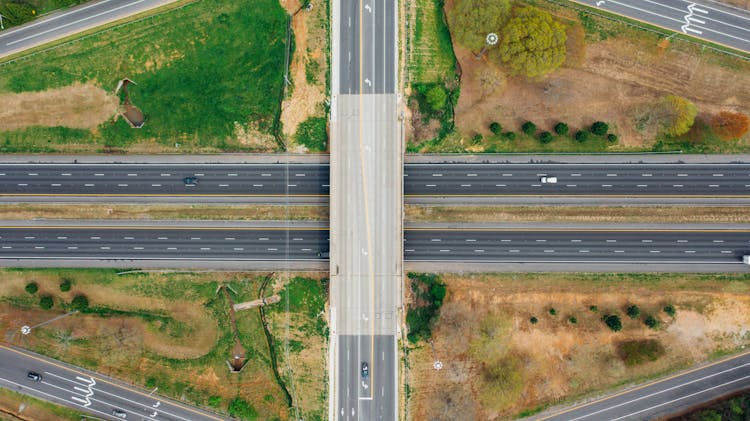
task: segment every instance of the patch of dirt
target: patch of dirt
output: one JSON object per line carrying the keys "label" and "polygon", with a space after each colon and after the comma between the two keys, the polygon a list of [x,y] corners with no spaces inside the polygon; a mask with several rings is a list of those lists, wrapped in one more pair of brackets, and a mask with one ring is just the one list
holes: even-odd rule
{"label": "patch of dirt", "polygon": [[[699,53],[682,51],[674,46],[665,48],[648,39],[636,40],[621,38],[611,38],[605,41],[588,44],[586,58],[580,68],[560,68],[543,80],[530,80],[520,77],[508,77],[506,85],[501,86],[490,95],[483,89],[480,76],[485,70],[497,71],[497,66],[489,62],[486,55],[478,61],[470,51],[458,45],[453,46],[462,70],[461,94],[456,110],[456,124],[464,133],[490,134],[488,127],[492,121],[498,121],[509,130],[519,130],[524,121],[534,121],[541,130],[552,130],[554,125],[561,120],[569,124],[572,132],[599,120],[608,122],[621,139],[621,145],[627,147],[649,146],[653,140],[651,135],[636,130],[634,119],[635,108],[655,103],[657,98],[667,94],[673,94],[687,98],[695,103],[700,113],[707,116],[723,109],[750,114],[750,67],[737,63],[738,69],[705,62]],[[453,2],[447,1],[446,8]]]}
{"label": "patch of dirt", "polygon": [[76,83],[70,86],[38,92],[29,92],[0,95],[0,122],[0,130],[14,130],[32,126],[60,126],[83,129],[91,129],[108,120],[117,112],[119,103],[118,98],[91,83],[83,84]]}
{"label": "patch of dirt", "polygon": [[[328,42],[325,35],[325,22],[327,18],[324,2],[313,2],[313,9],[309,11],[302,10],[295,14],[300,6],[300,0],[280,0],[281,5],[292,16],[292,29],[294,34],[295,48],[290,65],[289,78],[292,83],[291,94],[282,103],[281,121],[283,122],[283,132],[292,151],[299,152],[304,152],[299,146],[292,143],[292,137],[295,133],[299,124],[311,116],[324,114],[322,104],[325,99],[325,74],[328,70],[324,47]],[[306,67],[308,62],[316,62],[315,83],[309,83],[306,76]]]}
{"label": "patch of dirt", "polygon": [[[488,419],[507,418],[521,411],[658,373],[676,369],[705,360],[717,349],[735,349],[750,343],[750,298],[747,294],[747,282],[734,293],[721,288],[692,291],[689,283],[676,279],[657,286],[623,280],[616,282],[565,282],[564,276],[549,278],[509,274],[478,277],[447,275],[443,278],[448,286],[448,294],[433,333],[434,353],[427,344],[410,353],[412,396],[411,403],[411,419],[464,419],[462,413],[476,413],[471,419]],[[505,348],[522,359],[520,375],[523,379],[523,389],[510,405],[497,411],[486,410],[479,402],[483,379],[484,373],[483,360],[471,351],[478,338],[480,322],[489,316],[509,321],[510,331],[508,338],[493,348]],[[616,344],[622,340],[657,339],[666,350],[666,354],[655,361],[628,367],[617,355]],[[601,315],[619,313],[623,324],[622,332],[611,332],[601,321]],[[634,303],[641,308],[641,317],[633,321],[624,314],[625,306]],[[659,330],[647,329],[642,320],[649,313],[662,322]],[[661,310],[668,302],[678,309],[673,320]],[[443,369],[437,372],[432,366],[435,357],[443,362]],[[445,396],[447,390],[457,398],[449,402]],[[536,325],[528,321],[533,315],[539,319]],[[577,324],[569,323],[569,316],[576,316]],[[591,305],[598,305],[598,312],[589,311]],[[554,307],[557,314],[553,317],[548,310]]]}

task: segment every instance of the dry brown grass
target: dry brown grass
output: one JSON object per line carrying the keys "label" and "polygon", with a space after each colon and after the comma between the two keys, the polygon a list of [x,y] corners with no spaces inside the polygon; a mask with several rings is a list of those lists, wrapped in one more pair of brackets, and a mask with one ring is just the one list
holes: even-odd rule
{"label": "dry brown grass", "polygon": [[116,114],[119,102],[117,97],[90,83],[84,84],[77,84],[70,86],[38,92],[30,92],[6,94],[0,95],[0,120],[2,124],[0,130],[14,130],[34,126],[61,126],[73,128],[92,129]]}
{"label": "dry brown grass", "polygon": [[[294,35],[295,49],[289,69],[290,79],[293,83],[292,94],[283,101],[281,119],[284,123],[283,131],[289,145],[295,145],[290,138],[295,134],[299,124],[311,116],[324,115],[323,103],[325,99],[325,75],[327,71],[327,62],[325,54],[325,47],[327,43],[325,23],[327,19],[325,3],[321,2],[315,2],[311,11],[301,11],[292,17],[292,28]],[[282,6],[292,15],[299,9],[301,2],[297,0],[281,0]],[[309,62],[316,62],[317,70],[314,84],[308,81],[306,75],[306,67]],[[296,145],[290,149],[301,151],[302,146]]]}
{"label": "dry brown grass", "polygon": [[323,220],[328,219],[328,208],[323,206],[294,206],[272,205],[135,205],[113,204],[89,204],[85,206],[70,204],[1,204],[0,209],[0,219],[8,220],[55,219],[95,219],[156,220],[179,220],[183,219],[202,220]]}
{"label": "dry brown grass", "polygon": [[733,207],[647,207],[625,206],[556,206],[550,207],[538,206],[447,206],[405,205],[405,219],[410,222],[482,222],[486,223],[521,222],[622,223],[746,223],[750,218],[750,208],[741,206]]}
{"label": "dry brown grass", "polygon": [[[428,346],[410,352],[412,386],[411,419],[452,419],[466,413],[476,414],[472,419],[508,418],[522,410],[604,389],[629,381],[635,381],[707,360],[716,351],[734,349],[750,344],[750,277],[739,275],[637,275],[533,274],[491,274],[461,275],[448,274],[443,277],[448,286],[448,295],[433,334],[436,356],[445,364],[442,371],[432,369],[432,352]],[[616,345],[622,340],[656,339],[664,346],[667,354],[655,361],[628,367],[618,356]],[[511,381],[494,391],[498,396],[511,395],[500,408],[482,404],[483,391],[487,390],[486,364],[493,363],[498,366],[510,366],[513,371],[505,376],[523,379],[521,390],[514,394]],[[496,335],[508,351],[499,356],[494,352],[476,352],[495,342],[487,340],[487,321],[503,320],[511,332]],[[600,320],[602,314],[617,312],[622,318],[623,330],[614,334]],[[641,320],[630,320],[624,313],[625,306],[636,303],[641,309]],[[648,314],[652,314],[663,323],[659,330],[650,330],[641,321]],[[668,302],[677,308],[676,318],[672,319],[661,310]],[[453,391],[463,399],[445,402],[445,391]],[[505,355],[521,360],[514,365],[500,360]],[[540,321],[534,326],[528,321],[533,315]],[[577,325],[568,321],[569,315],[577,317]],[[590,304],[598,306],[598,312],[589,311]],[[549,314],[551,306],[557,310],[556,317]]]}

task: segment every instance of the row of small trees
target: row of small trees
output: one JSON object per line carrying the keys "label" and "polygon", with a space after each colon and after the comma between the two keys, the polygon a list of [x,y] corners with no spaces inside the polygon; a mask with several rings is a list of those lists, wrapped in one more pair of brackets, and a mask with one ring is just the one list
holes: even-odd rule
{"label": "row of small trees", "polygon": [[[618,138],[614,133],[608,133],[609,129],[609,125],[605,122],[597,121],[591,125],[588,130],[578,130],[573,137],[580,142],[584,142],[590,139],[592,135],[604,137],[610,142],[617,142]],[[490,131],[496,135],[502,135],[511,140],[515,139],[515,133],[511,131],[503,133],[501,124],[497,122],[492,122],[489,126]],[[536,137],[538,128],[535,123],[528,121],[521,126],[522,131],[529,136]],[[563,122],[558,122],[554,127],[554,131],[557,135],[564,136],[569,135],[569,126]],[[543,131],[537,136],[541,143],[548,144],[554,139],[554,135],[548,131]]]}
{"label": "row of small trees", "polygon": [[[87,297],[83,294],[76,294],[73,298],[69,307],[74,310],[85,311],[89,306],[89,302]],[[50,294],[42,294],[39,298],[39,305],[42,309],[47,310],[51,309],[54,305],[54,297]],[[26,292],[32,295],[36,294],[40,288],[36,282],[30,282],[25,287]],[[59,285],[60,291],[62,292],[66,292],[70,291],[72,284],[71,280],[67,279],[63,279]]]}
{"label": "row of small trees", "polygon": [[[602,322],[610,329],[615,332],[619,331],[623,328],[620,316],[615,313],[611,314],[607,313],[601,317]],[[626,307],[625,312],[630,319],[638,319],[641,315],[640,309],[636,304],[631,304]],[[659,321],[655,316],[648,314],[643,319],[643,323],[651,329],[658,329],[660,325]],[[673,305],[669,304],[662,309],[666,314],[674,318],[676,314],[676,310]],[[568,322],[572,324],[577,324],[577,317],[573,315],[568,317]],[[554,308],[549,308],[548,313],[552,316],[556,316],[558,311]],[[536,324],[539,320],[536,316],[532,316],[528,321],[532,324]],[[598,306],[592,305],[588,309],[593,312],[598,312]]]}

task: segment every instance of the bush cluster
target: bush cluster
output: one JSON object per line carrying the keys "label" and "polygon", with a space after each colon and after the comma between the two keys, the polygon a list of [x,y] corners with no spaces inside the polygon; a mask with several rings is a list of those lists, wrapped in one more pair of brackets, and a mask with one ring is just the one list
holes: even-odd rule
{"label": "bush cluster", "polygon": [[410,342],[415,343],[422,339],[425,340],[430,338],[431,334],[431,330],[437,318],[447,291],[446,286],[436,274],[429,274],[409,273],[408,276],[411,282],[412,292],[424,305],[409,305],[406,318],[409,332],[407,336]]}
{"label": "bush cluster", "polygon": [[38,290],[38,284],[35,282],[29,282],[25,287],[25,291],[30,294],[35,294]]}

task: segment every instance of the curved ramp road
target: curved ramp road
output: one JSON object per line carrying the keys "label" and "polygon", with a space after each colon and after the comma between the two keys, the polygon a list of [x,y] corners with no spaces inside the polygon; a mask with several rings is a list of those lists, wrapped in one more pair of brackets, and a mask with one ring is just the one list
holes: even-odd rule
{"label": "curved ramp road", "polygon": [[0,31],[0,57],[14,53],[107,23],[115,20],[120,19],[169,3],[175,0],[102,0],[90,2],[81,6],[58,12],[21,26]]}
{"label": "curved ramp road", "polygon": [[661,419],[675,413],[718,398],[729,393],[750,387],[750,353],[747,353],[661,380],[636,387],[608,397],[568,409],[532,418],[536,420],[563,421],[596,421],[600,420],[623,421],[635,421]]}
{"label": "curved ramp road", "polygon": [[[0,386],[14,391],[73,408],[79,411],[90,413],[98,419],[117,420],[113,413],[115,409],[125,412],[128,419],[154,421],[215,421],[227,419],[218,415],[146,392],[98,374],[25,351],[0,345]],[[28,371],[33,371],[41,375],[41,379],[38,383],[27,378]]]}
{"label": "curved ramp road", "polygon": [[[408,261],[501,262],[555,263],[568,262],[595,263],[681,263],[692,264],[709,263],[740,264],[742,255],[750,253],[750,229],[658,230],[644,229],[557,229],[553,228],[525,229],[408,229],[404,230],[404,258]],[[188,260],[199,266],[201,261],[286,261],[325,260],[325,252],[329,250],[328,230],[319,228],[300,228],[296,229],[235,227],[219,228],[190,228],[171,226],[98,227],[86,226],[38,226],[32,227],[0,226],[0,259],[37,259],[176,260]]]}
{"label": "curved ramp road", "polygon": [[696,2],[687,0],[574,0],[584,4],[655,25],[675,31],[717,43],[746,52],[750,52],[750,12],[724,5],[719,2],[705,1]]}
{"label": "curved ramp road", "polygon": [[[525,196],[569,197],[576,196],[729,197],[750,198],[750,164],[445,164],[409,164],[404,166],[404,192],[406,197]],[[136,196],[140,197],[197,196],[304,196],[327,197],[330,191],[328,164],[247,164],[243,165],[157,164],[0,164],[0,196],[11,197],[40,196],[58,197],[73,196]],[[198,185],[186,186],[182,179],[189,176],[198,177]],[[556,176],[556,184],[541,183],[542,176]]]}

